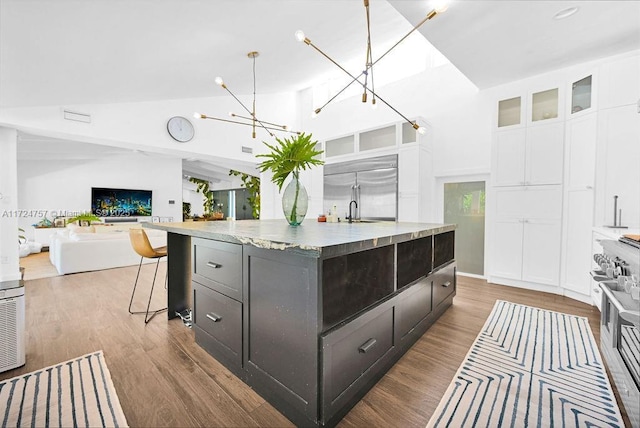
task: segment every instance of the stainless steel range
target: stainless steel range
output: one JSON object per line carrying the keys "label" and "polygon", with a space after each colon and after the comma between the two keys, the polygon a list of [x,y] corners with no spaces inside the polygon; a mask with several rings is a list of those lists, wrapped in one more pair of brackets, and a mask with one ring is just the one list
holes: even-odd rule
{"label": "stainless steel range", "polygon": [[600,242],[604,250],[603,254],[595,254],[594,259],[601,269],[592,271],[592,275],[602,290],[601,323],[601,349],[621,397],[633,427],[640,427],[640,303],[638,278],[640,277],[640,249],[627,243],[613,240],[604,240]]}

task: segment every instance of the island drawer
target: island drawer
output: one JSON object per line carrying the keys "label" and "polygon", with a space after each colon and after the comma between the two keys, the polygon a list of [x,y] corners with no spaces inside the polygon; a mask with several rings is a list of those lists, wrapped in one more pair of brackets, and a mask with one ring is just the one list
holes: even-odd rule
{"label": "island drawer", "polygon": [[242,349],[242,304],[230,298],[197,283],[193,281],[193,320],[196,327],[196,339],[199,343],[203,340],[206,349],[216,357],[221,353],[224,358],[237,363],[241,363]]}
{"label": "island drawer", "polygon": [[452,263],[433,274],[433,307],[434,309],[443,301],[456,290],[456,263]]}
{"label": "island drawer", "polygon": [[359,392],[362,386],[373,379],[378,372],[377,368],[391,355],[394,348],[394,335],[393,326],[394,308],[389,301],[357,318],[351,322],[321,338],[323,380],[322,391],[322,418],[325,423],[332,415]]}
{"label": "island drawer", "polygon": [[236,300],[242,301],[242,245],[197,238],[192,238],[193,266],[192,279],[197,282]]}
{"label": "island drawer", "polygon": [[396,306],[396,337],[401,338],[410,332],[421,321],[432,311],[432,277],[430,276],[422,279],[404,291],[399,295],[398,302]]}

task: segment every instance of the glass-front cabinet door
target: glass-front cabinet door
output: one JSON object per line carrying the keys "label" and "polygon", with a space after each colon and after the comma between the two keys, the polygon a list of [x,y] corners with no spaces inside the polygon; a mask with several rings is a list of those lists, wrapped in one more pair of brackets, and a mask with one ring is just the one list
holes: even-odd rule
{"label": "glass-front cabinet door", "polygon": [[510,99],[500,100],[498,104],[498,127],[502,127],[516,125],[521,123],[521,97],[515,97]]}
{"label": "glass-front cabinet door", "polygon": [[592,77],[591,75],[577,81],[572,84],[571,110],[571,114],[577,113],[584,110],[591,108],[592,100]]}
{"label": "glass-front cabinet door", "polygon": [[531,118],[532,122],[557,118],[558,114],[559,95],[558,88],[552,89],[532,94],[532,113]]}

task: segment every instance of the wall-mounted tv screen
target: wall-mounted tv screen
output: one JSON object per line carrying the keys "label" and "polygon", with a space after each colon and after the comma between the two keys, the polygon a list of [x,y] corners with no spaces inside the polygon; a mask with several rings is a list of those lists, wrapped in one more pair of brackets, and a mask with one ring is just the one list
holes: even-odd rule
{"label": "wall-mounted tv screen", "polygon": [[120,189],[106,188],[92,188],[91,205],[93,214],[99,217],[127,217],[152,216],[152,191],[148,190]]}

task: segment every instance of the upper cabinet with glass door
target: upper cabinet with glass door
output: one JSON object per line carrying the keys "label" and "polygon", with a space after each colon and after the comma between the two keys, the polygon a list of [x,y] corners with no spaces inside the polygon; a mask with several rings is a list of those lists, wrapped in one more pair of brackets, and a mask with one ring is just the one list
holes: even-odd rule
{"label": "upper cabinet with glass door", "polygon": [[521,124],[522,108],[521,97],[516,97],[512,98],[506,99],[498,101],[498,127],[505,127],[510,126],[517,125]]}
{"label": "upper cabinet with glass door", "polygon": [[571,115],[587,110],[591,109],[592,105],[592,76],[590,75],[572,83],[571,92],[571,106],[570,111]]}
{"label": "upper cabinet with glass door", "polygon": [[531,122],[538,122],[558,118],[559,114],[559,92],[558,88],[550,89],[533,93],[531,97],[532,108],[531,109]]}

